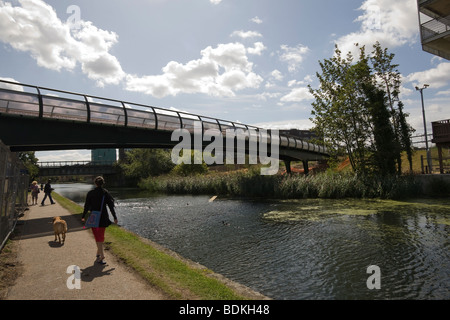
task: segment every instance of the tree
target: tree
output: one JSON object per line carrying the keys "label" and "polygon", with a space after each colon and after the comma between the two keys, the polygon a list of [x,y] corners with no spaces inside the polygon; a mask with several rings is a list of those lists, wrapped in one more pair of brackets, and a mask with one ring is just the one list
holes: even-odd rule
{"label": "tree", "polygon": [[[406,118],[408,115],[403,113],[403,104],[400,100],[401,75],[398,69],[398,64],[394,64],[393,60],[395,56],[393,53],[388,53],[387,48],[382,49],[380,43],[376,42],[373,46],[374,50],[372,52],[370,59],[372,65],[374,81],[378,88],[384,91],[391,114],[391,120],[394,132],[393,138],[395,143],[392,146],[396,155],[397,169],[398,173],[401,174],[402,168],[401,151],[407,151],[410,168],[412,168],[412,156],[411,137],[413,130],[406,122]],[[394,107],[397,101],[397,109]]]}
{"label": "tree", "polygon": [[[365,52],[365,47],[360,47],[360,57],[356,62],[350,52],[343,59],[341,52],[336,45],[334,57],[320,62],[321,72],[316,74],[320,84],[318,89],[308,88],[316,100],[312,103],[312,121],[315,125],[315,130],[318,136],[323,138],[324,144],[328,145],[332,158],[343,154],[347,155],[353,169],[356,173],[364,175],[371,172],[386,174],[394,174],[397,166],[398,172],[401,172],[401,150],[411,151],[411,129],[406,122],[406,116],[402,110],[403,105],[399,99],[401,76],[397,69],[397,65],[392,63],[394,55],[389,53],[376,42],[373,53],[368,57]],[[397,102],[397,110],[394,103]]]}
{"label": "tree", "polygon": [[[190,151],[190,162],[188,163],[183,162],[179,163],[172,169],[172,173],[177,175],[186,176],[204,174],[208,172],[208,167],[204,160],[202,151],[196,150],[182,150],[181,153]],[[180,155],[180,159],[183,159],[182,155]],[[188,157],[189,159],[189,154]]]}
{"label": "tree", "polygon": [[126,160],[120,163],[120,167],[123,169],[126,176],[136,178],[140,178],[144,179],[153,176],[170,172],[175,165],[171,162],[170,152],[160,149],[141,149],[133,149],[126,152]]}
{"label": "tree", "polygon": [[376,173],[380,175],[390,175],[395,174],[396,170],[395,162],[397,153],[393,151],[396,145],[396,140],[393,141],[394,131],[390,121],[390,114],[386,106],[385,93],[371,84],[367,84],[364,86],[367,99],[369,112],[371,117],[373,137],[373,143],[369,146],[371,162]]}
{"label": "tree", "polygon": [[38,176],[39,170],[37,164],[39,160],[35,156],[35,152],[33,151],[28,151],[26,152],[18,152],[18,158],[21,160],[28,171],[29,172],[30,182],[34,180]]}
{"label": "tree", "polygon": [[316,73],[319,80],[319,89],[309,88],[315,99],[313,103],[312,118],[317,135],[324,138],[324,142],[330,149],[333,157],[346,153],[355,172],[365,174],[367,154],[366,143],[370,137],[369,130],[370,120],[366,107],[364,90],[362,85],[370,79],[370,70],[362,47],[359,62],[353,63],[353,57],[350,53],[343,59],[341,52],[336,45],[335,54],[332,58],[319,62],[322,70],[322,74]]}

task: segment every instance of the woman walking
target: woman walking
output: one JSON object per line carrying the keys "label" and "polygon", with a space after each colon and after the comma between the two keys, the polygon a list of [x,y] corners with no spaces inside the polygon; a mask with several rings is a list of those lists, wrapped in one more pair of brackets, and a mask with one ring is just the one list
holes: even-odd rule
{"label": "woman walking", "polygon": [[85,217],[88,211],[101,211],[99,226],[91,228],[96,242],[97,248],[97,257],[96,262],[103,264],[107,264],[104,261],[104,251],[103,246],[105,229],[112,223],[109,218],[108,212],[106,206],[108,206],[112,215],[114,218],[114,222],[116,225],[118,221],[114,207],[114,201],[112,197],[107,190],[103,188],[105,182],[103,177],[98,176],[94,181],[96,188],[88,192],[87,194],[81,221],[83,222],[85,221]]}
{"label": "woman walking", "polygon": [[38,197],[38,193],[40,193],[39,187],[36,180],[32,182],[31,191],[32,201],[32,205],[37,205]]}

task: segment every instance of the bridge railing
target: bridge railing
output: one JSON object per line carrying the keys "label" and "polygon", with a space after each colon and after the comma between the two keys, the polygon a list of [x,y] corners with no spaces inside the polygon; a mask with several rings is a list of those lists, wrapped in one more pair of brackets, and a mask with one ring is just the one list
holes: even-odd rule
{"label": "bridge railing", "polygon": [[[111,99],[29,85],[10,81],[0,80],[0,114],[35,117],[49,119],[56,119],[77,121],[91,123],[98,123],[122,126],[171,131],[178,129],[186,129],[193,133],[196,122],[200,122],[203,134],[206,130],[213,129],[223,133],[229,130],[236,130],[241,129],[247,136],[256,135],[257,139],[262,139],[264,134],[267,142],[271,143],[272,135],[270,130],[264,130],[255,126],[219,119],[192,114],[181,111],[165,109],[157,107]],[[327,154],[326,148],[295,137],[280,134],[278,138],[280,147],[298,149],[321,154]]]}
{"label": "bridge railing", "polygon": [[37,166],[41,168],[57,168],[71,166],[69,167],[80,166],[110,166],[114,164],[116,162],[112,161],[89,161],[85,160],[87,161],[42,161],[37,163]]}

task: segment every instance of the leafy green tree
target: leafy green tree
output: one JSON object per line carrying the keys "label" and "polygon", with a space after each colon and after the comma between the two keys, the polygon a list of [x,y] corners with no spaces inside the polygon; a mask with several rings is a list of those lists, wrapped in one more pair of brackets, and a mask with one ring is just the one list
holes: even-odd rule
{"label": "leafy green tree", "polygon": [[[172,169],[172,173],[183,176],[187,176],[194,175],[203,174],[208,172],[208,167],[203,159],[203,155],[201,151],[191,150],[191,163],[185,163],[183,162],[178,164]],[[184,152],[185,150],[181,151]]]}
{"label": "leafy green tree", "polygon": [[35,153],[34,151],[28,151],[26,152],[18,152],[18,158],[21,160],[28,171],[29,172],[30,182],[34,180],[38,176],[39,170],[37,164],[39,160],[36,158]]}
{"label": "leafy green tree", "polygon": [[312,121],[315,125],[315,130],[317,134],[329,148],[332,157],[336,158],[340,155],[346,154],[354,171],[363,175],[372,172],[387,174],[393,174],[397,171],[401,172],[401,150],[411,151],[411,128],[406,121],[406,116],[402,110],[403,105],[399,98],[401,82],[401,76],[397,69],[398,65],[392,63],[394,55],[389,53],[376,42],[370,56],[366,55],[364,46],[360,48],[359,60],[355,60],[350,52],[344,58],[337,45],[333,57],[320,62],[321,72],[316,74],[319,81],[319,86],[316,90],[309,86],[310,91],[316,100],[312,104]]}
{"label": "leafy green tree", "polygon": [[[392,146],[396,155],[397,169],[400,175],[402,168],[401,152],[406,150],[410,167],[412,169],[412,154],[411,137],[413,130],[406,122],[406,118],[408,115],[403,112],[403,104],[400,100],[401,74],[398,69],[398,64],[394,64],[393,62],[395,55],[387,51],[387,48],[382,48],[379,42],[376,42],[373,47],[374,49],[371,54],[370,59],[372,66],[374,81],[378,88],[384,91],[391,114],[391,120],[394,132],[393,139],[394,143]],[[397,101],[397,109],[395,106]]]}
{"label": "leafy green tree", "polygon": [[332,152],[332,157],[336,157],[344,153],[348,155],[353,170],[364,175],[366,168],[367,153],[366,142],[370,137],[369,122],[370,118],[366,108],[364,89],[362,85],[370,79],[370,72],[366,57],[362,48],[359,62],[354,63],[354,57],[350,53],[344,58],[336,45],[334,56],[319,63],[323,73],[316,73],[319,80],[319,89],[314,89],[309,85],[310,91],[316,100],[312,103],[313,108],[311,121],[315,124],[315,130],[319,136],[324,138],[324,142]]}
{"label": "leafy green tree", "polygon": [[142,149],[139,148],[126,151],[126,160],[121,162],[119,165],[123,170],[126,176],[136,178],[140,178],[144,179],[150,177],[170,172],[175,165],[171,161],[170,151],[168,151],[161,149]]}
{"label": "leafy green tree", "polygon": [[370,155],[369,159],[371,160],[375,172],[380,175],[390,175],[395,174],[396,170],[395,160],[396,160],[397,153],[393,151],[396,145],[396,140],[393,141],[394,131],[390,121],[390,114],[386,106],[385,92],[370,84],[365,85],[365,90],[367,98],[368,108],[371,117],[373,137],[373,143],[369,145]]}

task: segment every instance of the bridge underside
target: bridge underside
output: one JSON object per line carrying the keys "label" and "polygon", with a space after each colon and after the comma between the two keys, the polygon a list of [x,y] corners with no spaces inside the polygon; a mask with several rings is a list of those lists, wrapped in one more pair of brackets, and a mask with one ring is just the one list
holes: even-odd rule
{"label": "bridge underside", "polygon": [[[153,130],[104,124],[86,123],[71,121],[48,119],[44,118],[40,119],[29,117],[13,117],[0,115],[0,137],[4,144],[8,145],[13,152],[24,151],[40,151],[82,149],[117,148],[162,148],[171,149],[180,142],[171,140],[172,131]],[[297,149],[279,146],[279,159],[287,161],[313,161],[327,159],[325,155]],[[203,141],[203,148],[211,143],[211,141]],[[248,153],[248,142],[244,151]],[[266,148],[270,152],[270,145]],[[224,140],[223,147],[227,146]]]}

